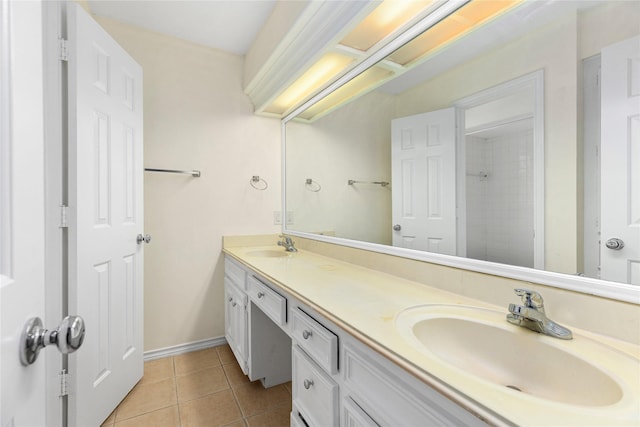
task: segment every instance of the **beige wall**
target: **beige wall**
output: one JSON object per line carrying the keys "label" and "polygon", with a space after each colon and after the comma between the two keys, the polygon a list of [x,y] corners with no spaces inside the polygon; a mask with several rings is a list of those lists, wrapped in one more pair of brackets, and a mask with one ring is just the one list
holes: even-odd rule
{"label": "beige wall", "polygon": [[[201,170],[202,178],[179,175],[145,173],[145,231],[153,236],[153,240],[145,249],[145,351],[183,344],[224,335],[222,234],[277,233],[281,227],[273,225],[273,211],[280,211],[280,121],[255,116],[250,101],[242,92],[243,58],[98,17],[98,22],[142,65],[144,73],[144,162],[146,167]],[[267,191],[255,191],[248,183],[252,175],[259,175],[269,182]]]}
{"label": "beige wall", "polygon": [[250,49],[245,56],[244,75],[243,83],[245,88],[252,83],[257,76],[262,67],[266,66],[271,53],[275,50],[286,37],[289,30],[294,26],[296,21],[304,11],[308,5],[308,1],[300,1],[278,1],[275,5],[273,11],[263,27],[258,34]]}
{"label": "beige wall", "polygon": [[579,25],[580,37],[580,58],[584,59],[594,55],[599,54],[603,47],[632,37],[640,34],[640,2],[632,0],[624,1],[611,1],[601,6],[591,9],[580,15]]}

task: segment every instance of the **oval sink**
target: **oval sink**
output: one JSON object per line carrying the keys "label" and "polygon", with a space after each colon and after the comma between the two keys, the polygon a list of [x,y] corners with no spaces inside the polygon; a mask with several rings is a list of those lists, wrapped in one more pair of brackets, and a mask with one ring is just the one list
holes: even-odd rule
{"label": "oval sink", "polygon": [[[422,352],[438,362],[448,365],[473,377],[535,397],[568,404],[588,406],[604,406],[616,403],[623,397],[623,390],[616,381],[596,366],[574,352],[572,342],[544,336],[506,322],[504,313],[472,307],[434,305],[418,307],[406,310],[397,317],[396,324],[403,337],[420,348]],[[598,351],[610,352],[616,357],[625,357],[602,346],[596,346]]]}
{"label": "oval sink", "polygon": [[264,257],[270,257],[268,258],[279,257],[285,257],[289,255],[289,253],[283,250],[282,251],[272,250],[264,249],[266,250],[257,250],[251,251],[246,253],[247,256]]}

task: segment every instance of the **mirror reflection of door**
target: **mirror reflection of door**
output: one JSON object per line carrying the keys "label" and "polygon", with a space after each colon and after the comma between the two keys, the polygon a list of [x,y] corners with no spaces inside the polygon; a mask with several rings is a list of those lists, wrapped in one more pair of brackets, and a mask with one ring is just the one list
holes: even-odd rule
{"label": "mirror reflection of door", "polygon": [[451,255],[456,255],[456,180],[455,176],[456,148],[456,116],[454,107],[436,111],[399,118],[392,121],[392,206],[393,246]]}
{"label": "mirror reflection of door", "polygon": [[618,282],[640,285],[640,35],[607,47],[602,50],[601,119],[601,187],[615,190],[601,193],[601,278]]}
{"label": "mirror reflection of door", "polygon": [[455,103],[458,110],[450,108],[392,120],[393,246],[422,250],[526,267],[544,268],[544,205],[539,192],[544,186],[541,99],[542,76],[540,72],[486,90]]}

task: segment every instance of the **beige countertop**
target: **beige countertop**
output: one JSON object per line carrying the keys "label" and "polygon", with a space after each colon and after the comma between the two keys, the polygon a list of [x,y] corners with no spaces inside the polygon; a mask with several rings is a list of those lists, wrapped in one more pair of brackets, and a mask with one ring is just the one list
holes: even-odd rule
{"label": "beige countertop", "polygon": [[[256,251],[284,251],[280,246],[258,246],[225,247],[224,252],[257,272],[317,311],[364,343],[393,361],[422,381],[492,424],[549,425],[595,425],[602,426],[625,425],[640,425],[640,348],[632,344],[573,328],[574,340],[565,341],[545,336],[514,326],[519,334],[534,334],[532,338],[582,356],[587,361],[612,377],[621,386],[622,396],[616,403],[594,406],[560,403],[513,390],[481,379],[434,359],[428,352],[408,340],[399,331],[396,321],[399,314],[412,307],[437,304],[478,307],[488,309],[487,313],[507,312],[507,307],[493,306],[479,301],[304,250],[281,257],[255,256]],[[518,357],[526,358],[528,354],[518,354]],[[510,350],[518,353],[518,347]],[[607,350],[601,354],[600,347]]]}

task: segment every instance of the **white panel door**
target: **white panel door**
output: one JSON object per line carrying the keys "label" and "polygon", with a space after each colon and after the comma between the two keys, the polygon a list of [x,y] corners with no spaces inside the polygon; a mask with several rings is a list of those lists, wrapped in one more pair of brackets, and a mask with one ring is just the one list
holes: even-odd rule
{"label": "white panel door", "polygon": [[[45,312],[44,155],[42,34],[41,21],[42,5],[38,2],[11,2],[2,0],[0,6],[0,243],[0,426],[45,426],[45,358],[43,354],[30,366],[22,366],[19,357],[19,341],[22,330],[27,320],[33,317],[42,317],[46,328],[56,327],[60,319],[43,319]],[[54,346],[42,352],[57,351]]]}
{"label": "white panel door", "polygon": [[394,227],[393,238],[394,246],[452,255],[456,255],[456,210],[455,151],[456,147],[455,108],[440,110],[396,119],[392,121],[392,219]]}
{"label": "white panel door", "polygon": [[[602,192],[602,205],[601,279],[640,285],[640,36],[606,47],[602,52],[602,85],[601,144],[602,188],[610,190]],[[606,247],[610,239],[619,239],[624,242],[624,248],[616,250]]]}
{"label": "white panel door", "polygon": [[143,246],[136,243],[136,235],[143,233],[142,150],[143,133],[142,114],[142,69],[78,4],[69,3],[67,11],[69,89],[69,203],[73,218],[69,230],[69,311],[84,317],[87,331],[83,351],[69,361],[73,389],[69,401],[69,419],[72,426],[99,426],[143,375]]}

